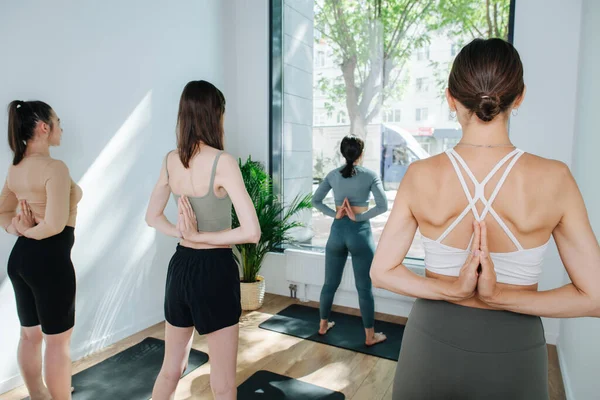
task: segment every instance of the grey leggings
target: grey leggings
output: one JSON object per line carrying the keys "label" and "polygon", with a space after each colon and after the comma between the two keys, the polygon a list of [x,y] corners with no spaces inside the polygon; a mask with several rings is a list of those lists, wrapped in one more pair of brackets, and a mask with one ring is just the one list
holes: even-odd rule
{"label": "grey leggings", "polygon": [[354,222],[346,217],[334,220],[326,247],[325,266],[325,282],[321,292],[320,301],[320,319],[329,319],[335,293],[340,284],[349,251],[351,255],[356,287],[359,299],[359,305],[363,322],[364,328],[374,328],[374,303],[370,273],[370,269],[375,249],[371,228],[369,221]]}
{"label": "grey leggings", "polygon": [[393,400],[410,400],[414,399],[443,400],[459,399],[464,400],[522,400],[545,400],[549,399],[548,386],[548,359],[545,338],[540,318],[503,311],[476,309],[444,302],[418,299],[413,306],[404,334],[393,389]]}

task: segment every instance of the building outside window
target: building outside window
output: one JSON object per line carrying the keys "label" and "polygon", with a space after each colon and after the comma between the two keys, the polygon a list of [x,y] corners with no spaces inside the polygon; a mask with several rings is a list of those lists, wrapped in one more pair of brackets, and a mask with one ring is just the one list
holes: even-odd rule
{"label": "building outside window", "polygon": [[[296,0],[281,0],[284,12],[295,13],[282,19],[283,24],[297,24],[282,28],[283,44],[272,49],[280,49],[282,63],[293,68],[293,77],[283,76],[283,93],[272,98],[283,98],[284,119],[282,124],[293,137],[312,142],[312,150],[309,143],[285,152],[280,161],[273,159],[273,165],[290,163],[293,167],[278,169],[284,172],[281,188],[284,198],[315,189],[324,175],[343,163],[338,147],[344,135],[353,134],[365,139],[363,166],[379,173],[386,190],[391,210],[396,191],[410,163],[442,152],[454,146],[460,139],[460,127],[445,104],[444,92],[451,65],[462,45],[477,37],[499,37],[509,40],[510,0],[461,0],[459,7],[456,2],[438,2],[426,11],[418,0],[397,1],[398,7],[376,14],[376,8],[355,7],[353,2],[314,0],[312,12],[298,12]],[[303,221],[311,232],[302,239],[303,245],[317,249],[325,246],[333,220],[314,210]],[[389,215],[390,211],[371,220],[374,236],[377,243]],[[424,255],[418,231],[408,256],[418,258]],[[398,21],[406,15],[408,23],[395,33]],[[477,11],[468,15],[459,12],[461,6]],[[324,201],[333,207],[333,192]],[[312,34],[306,34],[306,25],[315,27]],[[296,143],[293,139],[282,143]],[[272,135],[283,134],[274,130]],[[334,18],[344,14],[344,19]],[[415,109],[414,120],[410,115]]]}

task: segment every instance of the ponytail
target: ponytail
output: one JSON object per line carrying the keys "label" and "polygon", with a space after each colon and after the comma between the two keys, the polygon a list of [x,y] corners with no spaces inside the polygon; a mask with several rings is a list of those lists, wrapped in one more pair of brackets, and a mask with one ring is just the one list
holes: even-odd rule
{"label": "ponytail", "polygon": [[8,139],[9,145],[14,154],[13,165],[19,164],[24,158],[27,146],[27,141],[33,139],[36,125],[39,121],[49,124],[52,129],[52,108],[46,103],[39,101],[25,101],[15,100],[10,103],[8,107]]}
{"label": "ponytail", "polygon": [[344,178],[348,178],[354,175],[355,175],[356,172],[354,168],[353,162],[351,162],[348,160],[346,160],[346,164],[341,171],[341,173]]}
{"label": "ponytail", "polygon": [[354,167],[354,163],[360,158],[363,152],[364,148],[364,141],[356,136],[347,136],[343,138],[340,146],[340,150],[342,154],[346,161],[346,164],[340,172],[344,178],[349,178],[357,173]]}

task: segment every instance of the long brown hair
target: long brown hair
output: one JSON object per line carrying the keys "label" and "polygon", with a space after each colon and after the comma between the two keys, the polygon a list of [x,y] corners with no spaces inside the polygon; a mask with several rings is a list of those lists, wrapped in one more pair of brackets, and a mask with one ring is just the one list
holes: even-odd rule
{"label": "long brown hair", "polygon": [[224,149],[224,143],[223,117],[225,110],[225,99],[221,91],[209,82],[201,80],[189,82],[185,87],[180,99],[177,123],[177,146],[180,159],[185,168],[189,168],[190,159],[198,152],[201,143],[220,150]]}
{"label": "long brown hair", "polygon": [[53,125],[52,122],[52,108],[44,102],[40,101],[25,101],[15,100],[10,103],[8,107],[8,139],[9,145],[14,154],[13,161],[13,165],[19,164],[25,156],[27,141],[33,139],[35,127],[39,121],[43,122],[49,125],[52,130]]}
{"label": "long brown hair", "polygon": [[501,113],[505,112],[524,91],[523,66],[517,50],[509,43],[501,39],[475,39],[461,50],[455,59],[450,73],[448,90],[452,96],[480,119],[487,122],[492,120]]}

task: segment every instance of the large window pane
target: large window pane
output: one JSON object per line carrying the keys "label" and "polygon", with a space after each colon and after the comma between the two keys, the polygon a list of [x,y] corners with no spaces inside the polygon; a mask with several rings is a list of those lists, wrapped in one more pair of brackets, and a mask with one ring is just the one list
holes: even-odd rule
{"label": "large window pane", "polygon": [[[445,102],[444,92],[451,63],[461,47],[474,38],[509,37],[510,0],[315,0],[311,25],[299,25],[296,31],[290,28],[290,49],[294,49],[294,39],[309,26],[313,29],[312,62],[312,152],[313,191],[326,174],[343,163],[338,144],[345,135],[352,134],[362,137],[366,144],[363,166],[380,173],[391,208],[398,187],[410,163],[443,152],[457,143],[461,135],[460,127]],[[332,220],[314,209],[308,223],[312,237],[304,240],[308,246],[325,247]],[[378,240],[390,212],[371,220],[376,241]],[[423,256],[421,240],[415,240],[408,256],[419,258]],[[283,0],[290,15],[295,12],[293,0]],[[285,23],[293,24],[300,19],[292,14]],[[333,192],[325,200],[334,208]],[[284,54],[284,59],[295,60],[296,54]],[[295,103],[287,108],[298,108]]]}

